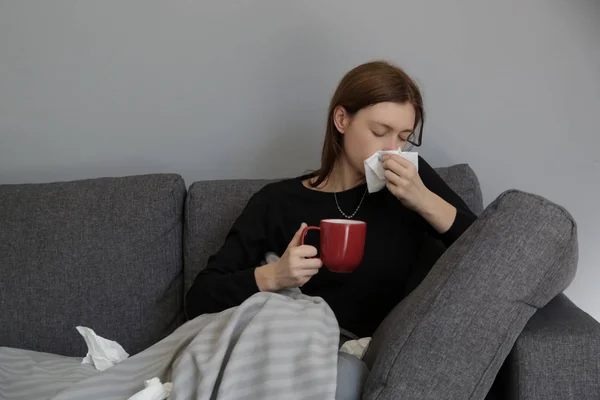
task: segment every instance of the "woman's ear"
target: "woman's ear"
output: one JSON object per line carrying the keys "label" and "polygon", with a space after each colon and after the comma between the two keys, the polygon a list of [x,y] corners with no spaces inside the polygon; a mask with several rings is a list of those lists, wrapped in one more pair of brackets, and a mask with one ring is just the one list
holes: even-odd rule
{"label": "woman's ear", "polygon": [[338,131],[342,134],[344,134],[350,122],[350,117],[346,109],[342,106],[338,106],[334,109],[332,117],[334,125]]}

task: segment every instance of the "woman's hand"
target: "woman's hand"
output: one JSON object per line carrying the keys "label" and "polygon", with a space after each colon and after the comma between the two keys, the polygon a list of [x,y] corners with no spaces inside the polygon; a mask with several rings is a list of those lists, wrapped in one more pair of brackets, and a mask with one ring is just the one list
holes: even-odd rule
{"label": "woman's hand", "polygon": [[278,291],[287,288],[300,287],[307,283],[319,270],[322,265],[322,261],[317,258],[311,258],[317,256],[317,249],[313,246],[301,244],[302,234],[307,225],[302,223],[299,230],[295,234],[281,258],[276,262],[259,267],[255,269],[255,276],[258,287],[262,291]]}
{"label": "woman's hand", "polygon": [[420,177],[415,166],[409,161],[395,154],[382,156],[381,161],[385,170],[386,186],[391,193],[402,202],[404,206],[417,212],[428,221],[430,225],[440,233],[444,233],[453,225],[457,212],[456,208],[436,194],[431,191],[425,186]]}
{"label": "woman's hand", "polygon": [[423,183],[415,166],[409,161],[397,155],[387,154],[382,157],[381,161],[385,171],[386,185],[388,189],[394,196],[400,200],[405,207],[418,212],[424,207],[431,193]]}

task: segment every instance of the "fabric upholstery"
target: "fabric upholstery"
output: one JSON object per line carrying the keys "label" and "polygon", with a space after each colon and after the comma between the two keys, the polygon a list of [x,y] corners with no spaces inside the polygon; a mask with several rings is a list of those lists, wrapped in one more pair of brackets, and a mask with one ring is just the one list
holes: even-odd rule
{"label": "fabric upholstery", "polygon": [[391,312],[374,335],[364,360],[372,369],[366,383],[364,398],[381,400],[392,399],[484,399],[504,361],[527,322],[535,312],[568,286],[575,274],[578,254],[576,224],[565,209],[539,196],[513,190],[502,194],[486,209],[478,219],[438,260],[422,283]]}
{"label": "fabric upholstery", "polygon": [[590,316],[572,303],[564,294],[560,294],[546,306],[538,311],[531,319],[522,332],[507,361],[508,373],[508,398],[516,400],[535,400],[558,399],[581,400],[600,399],[600,324]]}
{"label": "fabric upholstery", "polygon": [[186,201],[184,221],[184,279],[186,293],[199,271],[204,268],[209,257],[218,251],[225,239],[227,233],[236,219],[241,213],[251,196],[272,180],[217,180],[213,181],[194,182],[189,188]]}
{"label": "fabric upholstery", "polygon": [[182,322],[182,214],[185,196],[185,186],[180,176],[171,173],[117,178],[106,178],[44,184],[0,185],[0,322],[0,345],[72,356],[84,356],[88,350],[84,340],[75,329],[76,325],[89,326],[99,335],[118,342],[131,354],[138,352],[168,334]]}
{"label": "fabric upholstery", "polygon": [[[187,291],[193,282],[194,277],[205,265],[210,255],[216,252],[222,244],[228,231],[237,217],[241,212],[252,195],[265,185],[274,180],[215,180],[195,182],[189,187],[185,211],[184,253],[185,263],[185,287]],[[435,170],[446,182],[466,203],[474,213],[479,214],[483,207],[481,191],[477,177],[472,169],[466,164],[459,164],[437,169]]]}
{"label": "fabric upholstery", "polygon": [[472,212],[479,216],[483,210],[483,204],[481,188],[478,178],[472,168],[467,164],[457,164],[452,166],[437,168],[435,170],[440,176],[465,202]]}

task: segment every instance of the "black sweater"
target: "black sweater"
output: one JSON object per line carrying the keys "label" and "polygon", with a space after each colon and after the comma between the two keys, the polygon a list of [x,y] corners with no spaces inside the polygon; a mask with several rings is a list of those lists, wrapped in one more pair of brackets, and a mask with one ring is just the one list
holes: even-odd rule
{"label": "black sweater", "polygon": [[[368,223],[364,255],[361,265],[352,273],[334,273],[324,267],[300,290],[307,295],[320,296],[330,305],[342,327],[362,337],[371,335],[386,315],[405,295],[403,288],[415,265],[416,249],[419,241],[428,233],[441,239],[446,246],[450,245],[469,227],[476,217],[458,195],[454,193],[426,161],[419,157],[419,174],[425,186],[457,208],[457,217],[448,232],[439,235],[419,214],[408,209],[385,188],[379,192],[367,194],[354,218]],[[186,312],[189,319],[204,313],[219,312],[239,304],[259,290],[254,275],[254,269],[259,266],[268,251],[281,256],[302,222],[317,226],[322,218],[343,218],[337,208],[333,194],[307,189],[301,182],[310,176],[306,175],[266,185],[253,196],[229,232],[221,249],[209,258],[207,265],[197,276],[186,297]],[[353,213],[365,193],[366,183],[337,194],[338,204],[347,215]],[[310,232],[305,243],[319,248],[319,234]]]}

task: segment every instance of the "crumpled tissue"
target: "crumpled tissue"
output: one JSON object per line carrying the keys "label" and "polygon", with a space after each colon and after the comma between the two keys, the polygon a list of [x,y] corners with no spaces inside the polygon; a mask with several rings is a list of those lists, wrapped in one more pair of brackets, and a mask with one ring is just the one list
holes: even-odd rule
{"label": "crumpled tissue", "polygon": [[363,357],[371,341],[371,337],[364,337],[366,338],[361,338],[357,340],[350,340],[345,342],[341,347],[339,351],[352,355],[356,357],[361,360]]}
{"label": "crumpled tissue", "polygon": [[399,149],[398,150],[378,151],[371,155],[368,159],[364,161],[365,176],[369,193],[377,192],[383,189],[386,186],[385,171],[382,164],[379,160],[379,156],[386,154],[396,154],[408,160],[418,169],[418,152],[404,152]]}
{"label": "crumpled tissue", "polygon": [[76,328],[83,337],[88,347],[88,354],[82,359],[82,364],[93,364],[98,370],[103,371],[128,358],[129,354],[125,351],[121,345],[114,341],[106,339],[98,335],[91,329],[86,327],[78,326]]}
{"label": "crumpled tissue", "polygon": [[166,399],[170,395],[172,388],[172,383],[169,382],[162,384],[159,378],[155,377],[145,381],[144,384],[145,388],[128,398],[128,400],[162,400]]}

